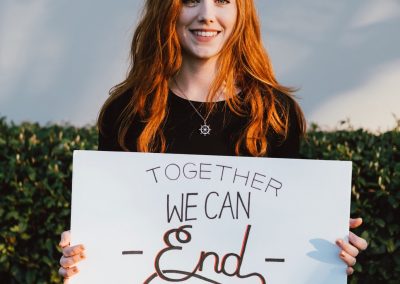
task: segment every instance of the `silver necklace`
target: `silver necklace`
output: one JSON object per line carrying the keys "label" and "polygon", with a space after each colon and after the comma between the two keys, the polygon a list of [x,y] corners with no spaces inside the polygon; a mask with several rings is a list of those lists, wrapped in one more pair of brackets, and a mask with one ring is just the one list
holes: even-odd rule
{"label": "silver necklace", "polygon": [[177,83],[175,76],[173,79],[176,86],[181,93],[187,100],[198,115],[203,121],[203,124],[199,127],[200,134],[205,136],[210,135],[211,129],[209,125],[207,124],[207,120],[209,116],[211,113],[211,111],[210,110],[205,118],[203,116],[197,109],[189,99],[186,95],[181,89]]}

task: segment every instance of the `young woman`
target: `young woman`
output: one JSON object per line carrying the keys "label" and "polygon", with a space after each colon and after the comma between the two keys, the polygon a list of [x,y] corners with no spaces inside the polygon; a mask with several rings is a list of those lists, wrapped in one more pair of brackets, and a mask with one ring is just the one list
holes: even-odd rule
{"label": "young woman", "polygon": [[[262,44],[259,22],[253,0],[147,0],[142,19],[137,28],[133,38],[131,52],[132,61],[130,71],[126,79],[111,90],[111,94],[101,110],[98,122],[99,132],[99,150],[110,151],[134,151],[221,155],[239,155],[267,157],[294,158],[298,156],[300,140],[306,130],[303,114],[292,94],[293,90],[279,84],[275,78],[269,58]],[[60,244],[64,252],[60,262],[60,275],[67,279],[78,272],[76,264],[85,257],[83,245],[69,246],[69,232],[63,232]],[[350,232],[349,243],[339,239],[337,243],[341,249],[340,258],[348,265],[347,273],[352,274],[358,252],[368,247],[366,241]],[[350,219],[350,228],[356,228],[362,223],[361,219]]]}

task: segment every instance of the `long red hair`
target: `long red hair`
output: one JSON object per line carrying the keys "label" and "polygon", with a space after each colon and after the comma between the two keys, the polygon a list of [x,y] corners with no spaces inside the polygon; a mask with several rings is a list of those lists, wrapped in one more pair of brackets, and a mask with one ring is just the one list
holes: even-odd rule
{"label": "long red hair", "polygon": [[[141,19],[134,34],[131,46],[131,64],[129,72],[125,80],[110,90],[110,96],[102,107],[98,121],[99,130],[102,131],[102,122],[105,112],[113,101],[123,94],[128,91],[132,93],[131,99],[119,116],[118,143],[122,149],[128,150],[125,140],[129,128],[134,118],[139,118],[146,124],[137,141],[137,150],[144,152],[165,152],[167,142],[163,134],[162,125],[166,117],[169,82],[178,72],[182,63],[181,48],[176,30],[176,25],[181,9],[181,0],[147,0]],[[268,153],[267,132],[273,131],[285,139],[288,133],[288,104],[276,97],[283,94],[292,100],[293,90],[278,83],[275,77],[269,56],[263,46],[260,29],[260,25],[253,0],[237,0],[238,13],[236,25],[232,34],[219,56],[219,71],[214,80],[207,100],[212,102],[223,84],[225,87],[228,105],[230,109],[238,115],[244,115],[249,117],[249,122],[236,144],[236,154],[240,155],[242,149],[246,149],[252,156],[263,156]],[[299,128],[303,134],[305,130],[304,117],[297,103],[293,102],[298,119]],[[235,95],[236,87],[240,88],[245,95],[243,101]]]}

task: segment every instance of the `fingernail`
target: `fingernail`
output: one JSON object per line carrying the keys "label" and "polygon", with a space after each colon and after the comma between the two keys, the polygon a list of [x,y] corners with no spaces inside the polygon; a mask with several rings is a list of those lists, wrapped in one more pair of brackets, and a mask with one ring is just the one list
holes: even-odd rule
{"label": "fingernail", "polygon": [[341,245],[343,242],[343,240],[339,239],[335,241],[337,242],[336,243],[337,245]]}
{"label": "fingernail", "polygon": [[81,255],[80,253],[80,258],[83,259],[85,259],[85,255],[82,253]]}
{"label": "fingernail", "polygon": [[342,251],[340,252],[340,256],[344,258],[345,257],[345,253],[346,252]]}
{"label": "fingernail", "polygon": [[78,272],[78,268],[77,267],[73,267],[73,272]]}
{"label": "fingernail", "polygon": [[84,245],[82,245],[79,247],[83,250],[85,250],[85,249]]}

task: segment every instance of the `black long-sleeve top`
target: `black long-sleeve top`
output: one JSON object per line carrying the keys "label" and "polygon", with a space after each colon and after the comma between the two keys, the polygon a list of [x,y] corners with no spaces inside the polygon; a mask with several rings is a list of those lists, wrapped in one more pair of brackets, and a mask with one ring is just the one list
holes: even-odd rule
{"label": "black long-sleeve top", "polygon": [[[193,105],[204,117],[207,115],[204,103],[192,101],[193,107],[188,101],[176,95],[170,91],[168,95],[168,114],[163,126],[163,130],[167,143],[166,153],[189,154],[220,155],[235,156],[235,143],[248,123],[248,117],[239,116],[231,111],[224,100],[216,103],[216,108],[207,119],[207,124],[211,127],[210,135],[202,135],[199,130],[203,122],[202,118],[194,110]],[[268,148],[268,157],[283,158],[294,158],[298,157],[301,134],[298,117],[294,107],[294,100],[283,94],[279,99],[283,100],[286,105],[289,109],[289,130],[287,138],[283,141],[282,137],[270,130],[267,138]],[[104,114],[103,123],[103,132],[99,132],[99,150],[106,151],[124,151],[118,144],[118,117],[128,102],[131,95],[129,91],[114,100]],[[129,150],[134,152],[137,151],[136,146],[136,141],[144,127],[144,123],[138,119],[132,122],[127,134],[126,140]],[[249,153],[244,152],[243,155],[249,156]]]}

